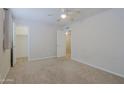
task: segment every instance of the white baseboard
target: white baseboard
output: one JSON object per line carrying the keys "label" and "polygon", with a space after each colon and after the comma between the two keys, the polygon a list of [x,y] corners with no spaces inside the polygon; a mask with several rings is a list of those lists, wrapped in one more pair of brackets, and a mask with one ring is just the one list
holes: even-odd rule
{"label": "white baseboard", "polygon": [[117,73],[107,69],[97,66],[90,64],[87,63],[87,62],[79,60],[75,58],[72,58],[72,60],[79,62],[92,67],[97,69],[102,70],[109,73],[119,76],[123,78],[124,78],[124,75],[122,74]]}
{"label": "white baseboard", "polygon": [[29,57],[29,61],[36,61],[45,59],[52,58],[56,58],[58,56],[48,56],[50,57],[38,58],[32,58],[30,59]]}

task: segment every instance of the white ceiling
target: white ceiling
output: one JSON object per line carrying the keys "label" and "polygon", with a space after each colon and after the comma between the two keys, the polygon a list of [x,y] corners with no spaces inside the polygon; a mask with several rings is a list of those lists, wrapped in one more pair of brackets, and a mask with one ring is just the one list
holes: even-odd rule
{"label": "white ceiling", "polygon": [[12,8],[11,10],[15,19],[17,20],[32,21],[39,21],[46,22],[52,24],[56,24],[60,26],[62,26],[72,23],[74,21],[81,20],[79,19],[84,19],[91,16],[104,11],[109,9],[101,8],[69,8],[69,9],[67,8],[65,9],[67,14],[68,15],[66,19],[62,20],[60,20],[60,16],[62,13],[62,9],[58,8]]}

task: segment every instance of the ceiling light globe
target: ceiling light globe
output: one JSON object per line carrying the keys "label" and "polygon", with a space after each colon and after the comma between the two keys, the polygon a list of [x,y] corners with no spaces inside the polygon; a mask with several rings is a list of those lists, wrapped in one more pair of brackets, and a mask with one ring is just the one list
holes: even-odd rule
{"label": "ceiling light globe", "polygon": [[63,19],[64,19],[68,16],[66,14],[62,14],[61,17]]}

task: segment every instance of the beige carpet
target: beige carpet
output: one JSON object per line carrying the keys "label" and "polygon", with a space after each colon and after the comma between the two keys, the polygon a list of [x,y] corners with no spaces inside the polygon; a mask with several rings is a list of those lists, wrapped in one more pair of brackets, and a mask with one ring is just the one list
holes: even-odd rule
{"label": "beige carpet", "polygon": [[7,76],[6,81],[3,83],[15,84],[13,83],[20,84],[82,84],[105,83],[124,83],[124,79],[106,72],[96,69],[86,65],[82,64],[81,63],[66,59],[67,58],[53,58],[44,60],[28,62],[24,59],[21,59],[17,61],[17,63],[14,67],[10,69],[10,71]]}

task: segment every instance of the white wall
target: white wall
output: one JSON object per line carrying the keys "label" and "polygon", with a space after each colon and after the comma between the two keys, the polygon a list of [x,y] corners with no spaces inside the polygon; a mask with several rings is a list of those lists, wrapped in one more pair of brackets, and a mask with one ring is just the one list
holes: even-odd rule
{"label": "white wall", "polygon": [[57,44],[57,35],[56,31],[59,29],[54,25],[43,22],[29,22],[19,21],[18,19],[17,24],[17,25],[26,26],[29,28],[29,60],[33,60],[40,59],[48,57],[52,57],[56,56]]}
{"label": "white wall", "polygon": [[47,57],[51,57],[56,56],[57,44],[57,39],[56,41],[57,36],[56,32],[57,30],[55,26],[50,25],[42,23],[38,23],[40,24],[32,24],[30,27],[30,58],[33,59],[38,59]]}
{"label": "white wall", "polygon": [[119,75],[122,76],[124,76],[124,9],[113,9],[109,10],[91,17],[87,19],[75,23],[71,25],[72,29],[72,58],[83,63],[85,63],[101,69],[103,69]]}
{"label": "white wall", "polygon": [[28,57],[28,28],[24,26],[16,26],[16,58]]}
{"label": "white wall", "polygon": [[3,49],[3,22],[4,14],[3,9],[0,9],[0,83],[3,83],[3,81],[5,78],[10,68],[10,49],[4,50]]}

